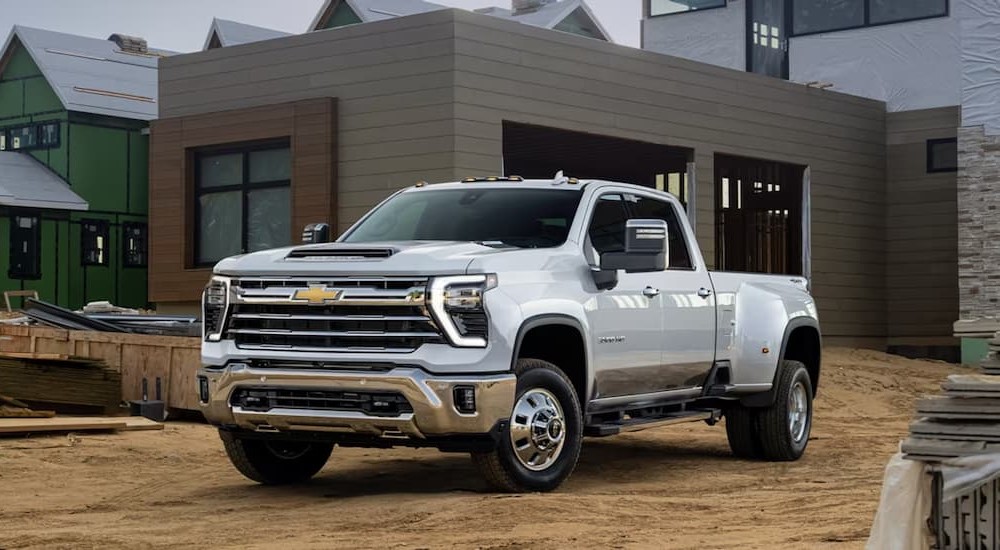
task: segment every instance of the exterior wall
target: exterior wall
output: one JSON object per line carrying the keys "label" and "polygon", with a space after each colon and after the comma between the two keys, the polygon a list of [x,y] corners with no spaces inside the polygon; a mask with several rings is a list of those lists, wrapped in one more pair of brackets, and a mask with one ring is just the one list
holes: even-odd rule
{"label": "exterior wall", "polygon": [[156,302],[181,302],[199,295],[211,274],[211,268],[195,268],[194,249],[196,220],[194,210],[194,151],[200,147],[282,138],[290,139],[292,162],[291,233],[289,242],[296,242],[304,226],[316,222],[336,224],[336,100],[325,98],[221,112],[203,116],[164,117],[152,123],[151,192],[156,204],[151,213],[150,300]]}
{"label": "exterior wall", "polygon": [[654,52],[676,56],[741,71],[746,70],[746,0],[729,0],[727,7],[645,18],[642,22],[642,48]]}
{"label": "exterior wall", "polygon": [[[10,210],[0,206],[0,289],[38,290],[39,298],[75,309],[92,300],[108,300],[123,306],[142,307],[146,306],[146,268],[123,267],[122,223],[146,221],[148,178],[148,136],[141,135],[146,123],[67,112],[26,51],[15,42],[0,72],[0,128],[27,123],[59,121],[61,134],[59,147],[26,151],[65,180],[91,206],[88,212],[69,212],[54,210],[35,211],[41,216],[41,278],[37,280],[10,279],[8,275]],[[82,266],[80,221],[84,219],[107,220],[110,225],[107,266]]]}
{"label": "exterior wall", "polygon": [[1000,194],[996,191],[1000,183],[1000,136],[987,135],[982,127],[971,126],[960,128],[958,133],[959,159],[958,195],[959,225],[958,229],[960,314],[961,320],[994,319],[1000,318],[1000,273],[996,270],[1000,262]]}
{"label": "exterior wall", "polygon": [[[507,120],[695,149],[697,168],[698,238],[708,259],[714,258],[714,155],[719,152],[810,166],[812,177],[812,261],[815,293],[823,316],[825,335],[875,345],[883,344],[886,333],[885,258],[885,107],[883,103],[804,87],[766,77],[718,68],[456,10],[445,11],[164,59],[160,69],[161,116],[168,118],[287,102],[310,97],[338,97],[340,103],[338,225],[341,230],[391,192],[418,181],[449,181],[468,174],[497,173],[502,170],[502,121]],[[178,194],[176,186],[153,187],[152,203]],[[176,296],[177,301],[193,302],[197,295]]]}
{"label": "exterior wall", "polygon": [[958,313],[958,249],[957,172],[928,173],[926,161],[927,140],[956,137],[959,124],[959,107],[892,113],[887,118],[887,279],[889,344],[893,346],[920,345],[954,345],[952,325]]}
{"label": "exterior wall", "polygon": [[884,188],[885,174],[885,108],[883,103],[806,88],[767,77],[727,70],[638,50],[626,50],[555,33],[508,25],[458,12],[455,30],[456,165],[461,173],[486,173],[500,170],[502,120],[508,120],[633,139],[694,149],[697,168],[697,235],[707,260],[714,261],[714,154],[723,153],[811,166],[812,178],[812,242],[813,288],[819,304],[826,336],[847,338],[855,342],[878,344],[886,333]]}
{"label": "exterior wall", "polygon": [[961,103],[960,25],[954,12],[950,17],[939,18],[791,38],[789,47],[790,61],[790,80],[803,83],[814,82],[833,83],[833,90],[887,102],[888,111],[902,111],[954,106]]}

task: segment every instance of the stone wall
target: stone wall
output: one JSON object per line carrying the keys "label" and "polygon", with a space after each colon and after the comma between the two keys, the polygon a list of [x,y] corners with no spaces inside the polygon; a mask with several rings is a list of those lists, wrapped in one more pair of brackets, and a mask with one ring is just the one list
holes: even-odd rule
{"label": "stone wall", "polygon": [[967,126],[959,129],[958,138],[959,160],[958,187],[958,238],[960,313],[962,320],[982,319],[989,317],[995,318],[1000,310],[1000,136],[986,135],[982,126]]}

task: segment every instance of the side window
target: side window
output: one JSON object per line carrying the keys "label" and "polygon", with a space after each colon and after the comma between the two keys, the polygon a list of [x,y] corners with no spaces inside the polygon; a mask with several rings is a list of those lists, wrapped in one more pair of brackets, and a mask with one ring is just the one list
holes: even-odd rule
{"label": "side window", "polygon": [[107,221],[101,220],[83,220],[81,223],[81,233],[82,237],[81,250],[82,256],[81,263],[85,266],[104,266],[108,265],[108,259],[109,225]]}
{"label": "side window", "polygon": [[9,270],[8,274],[11,279],[39,279],[41,275],[40,248],[41,244],[40,221],[37,216],[12,216],[10,220],[10,247]]}
{"label": "side window", "polygon": [[630,206],[631,214],[629,219],[657,219],[666,221],[668,228],[669,260],[669,269],[689,270],[693,268],[690,254],[682,227],[678,219],[676,210],[670,203],[641,196],[627,195],[625,200]]}
{"label": "side window", "polygon": [[125,267],[147,267],[147,252],[148,248],[147,227],[146,223],[131,222],[127,222],[122,225],[123,242],[124,246],[123,253],[123,263]]}
{"label": "side window", "polygon": [[610,252],[624,252],[625,244],[624,239],[627,216],[621,194],[609,194],[601,196],[595,206],[589,229],[590,243],[599,254]]}

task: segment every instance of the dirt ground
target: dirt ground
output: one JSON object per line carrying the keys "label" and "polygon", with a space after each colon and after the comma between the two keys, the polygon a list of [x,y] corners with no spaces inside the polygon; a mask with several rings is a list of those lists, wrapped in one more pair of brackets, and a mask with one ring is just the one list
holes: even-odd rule
{"label": "dirt ground", "polygon": [[577,471],[559,491],[549,494],[511,495],[490,494],[464,455],[446,455],[433,450],[392,450],[336,449],[328,466],[311,484],[293,488],[262,488],[242,478],[230,465],[214,430],[204,425],[171,422],[164,431],[0,439],[0,548],[165,548],[169,547],[292,548],[673,548],[682,549],[863,548],[878,500],[883,467],[906,432],[915,396],[936,391],[943,378],[959,369],[939,363],[912,361],[868,351],[837,349],[826,354],[812,438],[805,457],[797,463],[775,464],[741,461],[730,457],[723,428],[697,424],[679,425],[586,442]]}

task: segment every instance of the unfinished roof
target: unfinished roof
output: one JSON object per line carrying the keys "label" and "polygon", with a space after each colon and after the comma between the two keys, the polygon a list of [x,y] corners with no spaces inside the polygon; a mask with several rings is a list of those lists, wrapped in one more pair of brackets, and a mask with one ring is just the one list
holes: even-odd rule
{"label": "unfinished roof", "polygon": [[[309,28],[314,31],[324,29],[340,3],[345,3],[362,22],[370,22],[441,10],[449,7],[421,0],[327,0]],[[592,29],[596,38],[610,41],[610,37],[583,0],[566,0],[546,3],[542,2],[537,9],[516,14],[511,10],[500,8],[486,8],[474,11],[481,13],[543,28],[555,29],[578,13],[582,13]]]}
{"label": "unfinished roof", "polygon": [[6,54],[15,43],[23,46],[67,110],[139,120],[152,120],[157,118],[157,71],[159,57],[173,53],[149,48],[145,53],[123,51],[116,41],[85,37],[15,25],[2,50]]}
{"label": "unfinished roof", "polygon": [[0,151],[0,205],[16,207],[73,210],[88,210],[88,203],[79,196],[56,174],[35,159],[29,154],[20,152]]}
{"label": "unfinished roof", "polygon": [[229,20],[214,18],[203,49],[206,50],[218,47],[226,47],[284,37],[291,36],[291,33],[256,26]]}

